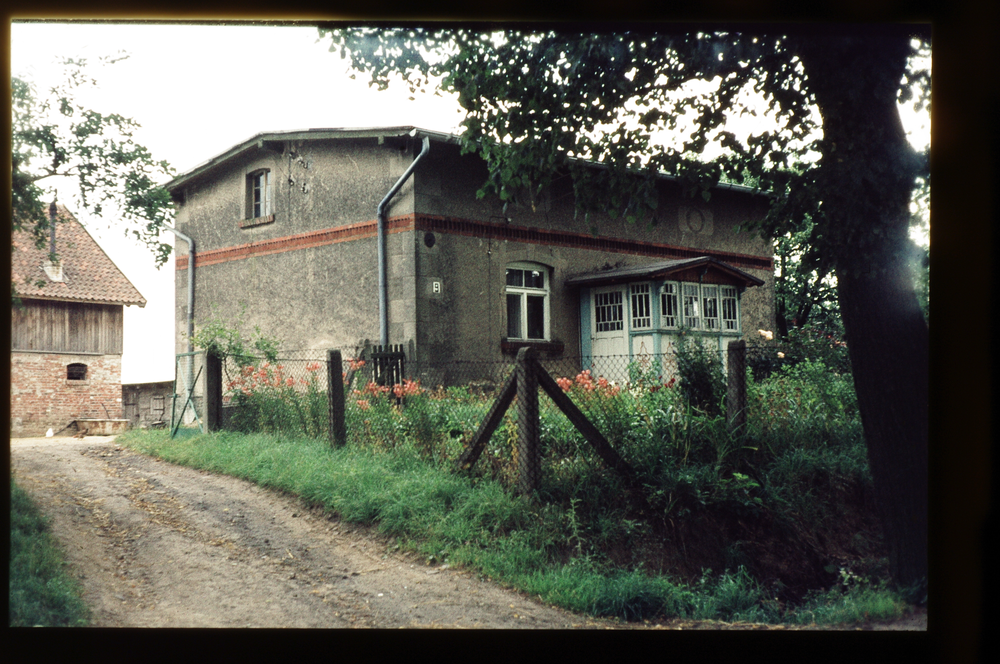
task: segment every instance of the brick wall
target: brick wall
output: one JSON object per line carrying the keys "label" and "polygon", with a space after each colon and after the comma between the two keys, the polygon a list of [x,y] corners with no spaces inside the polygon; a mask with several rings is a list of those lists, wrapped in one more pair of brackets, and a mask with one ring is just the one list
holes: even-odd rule
{"label": "brick wall", "polygon": [[[121,355],[82,355],[54,353],[11,352],[11,437],[43,436],[49,427],[58,431],[76,419],[87,418],[122,418]],[[87,365],[87,375],[85,380],[67,380],[67,366],[74,363]]]}

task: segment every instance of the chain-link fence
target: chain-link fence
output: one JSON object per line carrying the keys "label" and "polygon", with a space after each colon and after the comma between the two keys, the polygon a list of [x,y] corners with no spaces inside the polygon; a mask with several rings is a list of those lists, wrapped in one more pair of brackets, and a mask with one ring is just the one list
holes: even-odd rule
{"label": "chain-link fence", "polygon": [[222,390],[221,427],[242,432],[297,433],[317,437],[324,436],[329,429],[328,398],[329,377],[326,351],[303,351],[283,351],[271,358],[246,356],[225,358],[222,362]]}
{"label": "chain-link fence", "polygon": [[[742,377],[727,376],[728,352],[681,342],[668,353],[629,356],[532,357],[530,366],[512,357],[497,362],[454,362],[435,364],[407,361],[400,347],[338,353],[342,364],[330,370],[327,358],[335,356],[322,351],[286,351],[273,358],[228,358],[222,367],[222,427],[247,432],[281,432],[328,438],[351,445],[384,450],[405,446],[430,459],[485,474],[526,491],[538,486],[541,478],[572,474],[578,464],[597,464],[628,472],[615,452],[640,438],[675,437],[692,411],[710,419],[729,414],[729,427],[745,424],[745,375],[759,382],[776,371],[810,358],[793,348],[774,343],[749,345],[733,367]],[[328,390],[331,376],[343,385],[343,401],[336,405]],[[336,436],[331,417],[341,418],[343,434]]]}

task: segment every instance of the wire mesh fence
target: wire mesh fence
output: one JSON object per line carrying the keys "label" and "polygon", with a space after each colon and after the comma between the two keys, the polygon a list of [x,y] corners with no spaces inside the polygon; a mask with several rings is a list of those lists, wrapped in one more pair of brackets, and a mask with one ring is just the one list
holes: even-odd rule
{"label": "wire mesh fence", "polygon": [[[667,353],[624,356],[543,357],[532,360],[537,368],[524,375],[523,365],[510,356],[501,361],[430,363],[406,361],[401,349],[368,349],[356,357],[354,349],[340,354],[340,367],[329,367],[330,354],[324,351],[284,351],[276,357],[228,358],[222,366],[222,428],[248,432],[268,432],[334,438],[331,420],[334,410],[329,390],[331,379],[342,388],[343,443],[386,451],[405,445],[428,459],[487,474],[512,487],[530,490],[544,478],[570,477],[582,465],[621,466],[614,452],[641,438],[678,438],[693,412],[712,419],[730,413],[729,424],[746,422],[732,417],[734,403],[745,410],[745,385],[741,401],[735,400],[732,376],[727,377],[728,353],[715,347],[680,343]],[[734,369],[758,382],[782,369],[809,359],[809,354],[784,343],[749,344]],[[561,395],[579,415],[574,419]],[[481,446],[470,458],[470,447],[476,442]]]}

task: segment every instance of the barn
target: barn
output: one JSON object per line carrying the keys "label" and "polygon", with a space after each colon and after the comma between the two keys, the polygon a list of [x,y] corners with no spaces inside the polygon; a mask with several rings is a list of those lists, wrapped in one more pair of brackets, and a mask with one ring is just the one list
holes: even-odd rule
{"label": "barn", "polygon": [[[12,283],[16,293],[12,303],[11,354],[11,437],[44,435],[49,428],[56,432],[72,428],[80,420],[112,420],[122,418],[121,362],[123,347],[123,315],[125,306],[145,306],[146,300],[100,247],[83,226],[64,206],[52,204],[50,215],[57,221],[49,246],[37,248],[28,232],[15,232],[12,236]],[[57,255],[57,262],[49,259],[53,253]]]}

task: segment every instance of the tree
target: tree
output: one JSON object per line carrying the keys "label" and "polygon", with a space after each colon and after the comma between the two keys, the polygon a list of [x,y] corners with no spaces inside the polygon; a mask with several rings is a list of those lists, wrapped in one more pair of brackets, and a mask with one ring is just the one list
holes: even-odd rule
{"label": "tree", "polygon": [[[65,79],[40,97],[31,81],[13,75],[11,82],[12,112],[12,231],[29,231],[37,248],[44,248],[51,224],[47,211],[55,191],[43,189],[41,182],[62,177],[73,178],[83,207],[95,216],[112,214],[126,225],[126,231],[154,251],[157,267],[166,262],[172,245],[158,241],[161,227],[173,215],[170,195],[156,183],[168,179],[173,170],[166,161],[156,161],[145,147],[135,143],[133,133],[140,126],[133,120],[117,114],[104,114],[86,107],[77,101],[81,89],[98,85],[86,72],[87,60],[63,59]],[[103,62],[110,63],[118,60],[104,57]]]}
{"label": "tree", "polygon": [[[755,25],[725,32],[678,31],[597,33],[433,27],[319,29],[321,37],[382,89],[401,74],[414,92],[439,89],[454,94],[466,112],[462,144],[485,159],[490,175],[480,194],[495,193],[504,199],[535,195],[559,175],[571,174],[580,210],[609,209],[636,220],[653,216],[652,180],[661,172],[682,177],[690,195],[710,198],[710,186],[724,177],[735,182],[754,182],[772,197],[770,211],[757,230],[772,237],[798,232],[818,274],[834,274],[871,467],[895,582],[904,588],[924,584],[927,574],[928,328],[914,292],[909,256],[910,199],[918,177],[929,178],[927,154],[917,154],[906,141],[897,105],[916,94],[923,105],[929,101],[929,72],[907,66],[916,51],[929,52],[929,30],[910,26],[852,27],[837,34],[826,28],[772,30]],[[771,125],[739,137],[727,123],[739,114],[755,115]],[[697,160],[711,144],[726,149],[718,158]],[[608,168],[588,169],[579,160],[600,162]],[[669,133],[683,132],[683,143],[669,143]]]}

